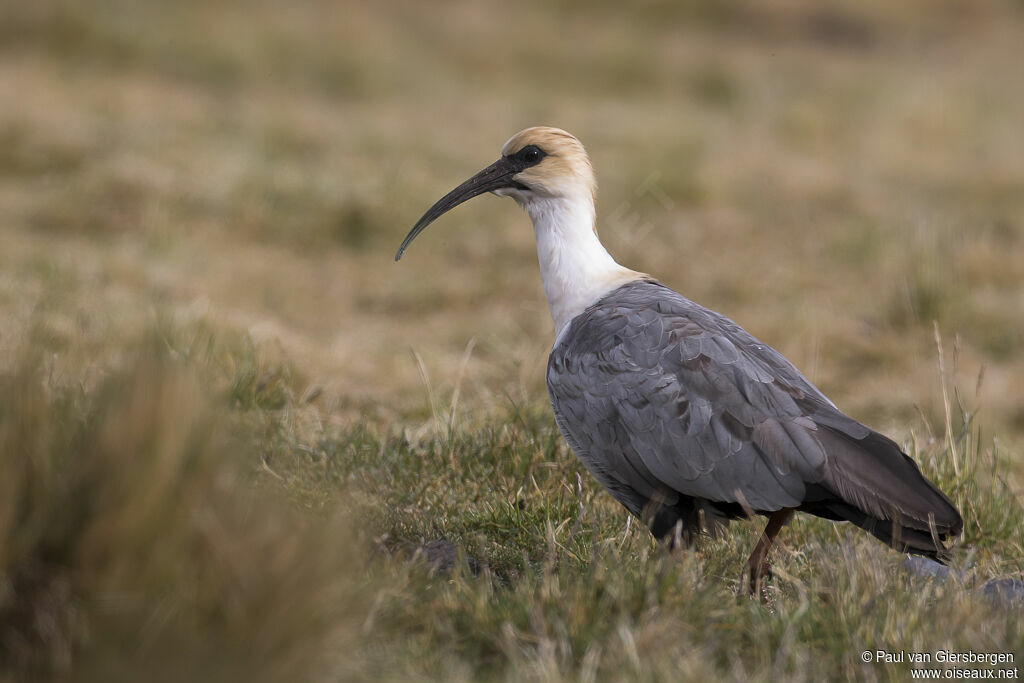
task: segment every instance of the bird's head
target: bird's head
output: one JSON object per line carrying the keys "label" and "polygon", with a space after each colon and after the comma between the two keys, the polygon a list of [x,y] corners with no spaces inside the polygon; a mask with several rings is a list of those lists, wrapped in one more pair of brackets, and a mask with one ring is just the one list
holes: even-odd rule
{"label": "bird's head", "polygon": [[403,241],[396,255],[397,262],[415,237],[441,215],[471,198],[490,191],[499,196],[509,196],[528,209],[536,202],[560,198],[593,203],[597,185],[591,164],[583,145],[575,137],[563,130],[551,127],[531,127],[517,133],[505,143],[499,159],[470,178],[440,199],[421,217]]}

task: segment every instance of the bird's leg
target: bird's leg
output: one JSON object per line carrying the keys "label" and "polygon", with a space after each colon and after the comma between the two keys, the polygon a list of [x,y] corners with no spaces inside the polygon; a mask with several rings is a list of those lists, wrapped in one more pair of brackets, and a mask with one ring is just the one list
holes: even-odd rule
{"label": "bird's leg", "polygon": [[749,580],[749,591],[751,595],[758,594],[762,587],[762,579],[771,573],[771,567],[767,557],[775,538],[794,513],[792,509],[782,509],[771,514],[765,529],[754,549],[748,561]]}

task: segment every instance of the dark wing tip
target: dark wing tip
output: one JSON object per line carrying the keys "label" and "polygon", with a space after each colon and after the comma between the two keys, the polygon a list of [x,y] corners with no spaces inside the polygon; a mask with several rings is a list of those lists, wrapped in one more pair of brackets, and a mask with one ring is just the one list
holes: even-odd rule
{"label": "dark wing tip", "polygon": [[941,541],[959,535],[963,529],[963,519],[951,500],[921,473],[916,463],[900,449],[896,443],[873,430],[863,439],[854,438],[828,426],[818,430],[818,436],[829,455],[824,484],[848,505],[883,525],[895,522],[903,528],[904,542],[914,539],[913,547],[924,551],[926,546],[941,552],[930,539],[932,527]]}

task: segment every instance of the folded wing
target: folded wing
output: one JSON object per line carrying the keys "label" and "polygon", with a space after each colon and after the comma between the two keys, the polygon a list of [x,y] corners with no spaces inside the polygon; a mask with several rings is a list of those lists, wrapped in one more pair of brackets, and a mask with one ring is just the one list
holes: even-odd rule
{"label": "folded wing", "polygon": [[558,424],[582,462],[635,515],[654,499],[683,518],[688,510],[713,508],[731,517],[748,508],[761,513],[793,508],[831,519],[852,521],[891,546],[939,558],[944,551],[943,540],[962,531],[961,517],[947,497],[923,477],[916,465],[893,441],[839,412],[792,364],[731,321],[652,281],[636,281],[615,290],[574,320],[552,352],[546,377]]}

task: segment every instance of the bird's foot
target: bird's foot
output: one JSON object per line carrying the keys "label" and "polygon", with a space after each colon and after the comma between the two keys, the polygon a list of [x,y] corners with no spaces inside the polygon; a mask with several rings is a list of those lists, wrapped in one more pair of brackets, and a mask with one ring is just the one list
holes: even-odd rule
{"label": "bird's foot", "polygon": [[769,598],[768,583],[774,576],[770,563],[766,560],[759,563],[755,562],[751,562],[748,568],[749,577],[748,590],[750,596],[759,596],[762,602],[769,603]]}

